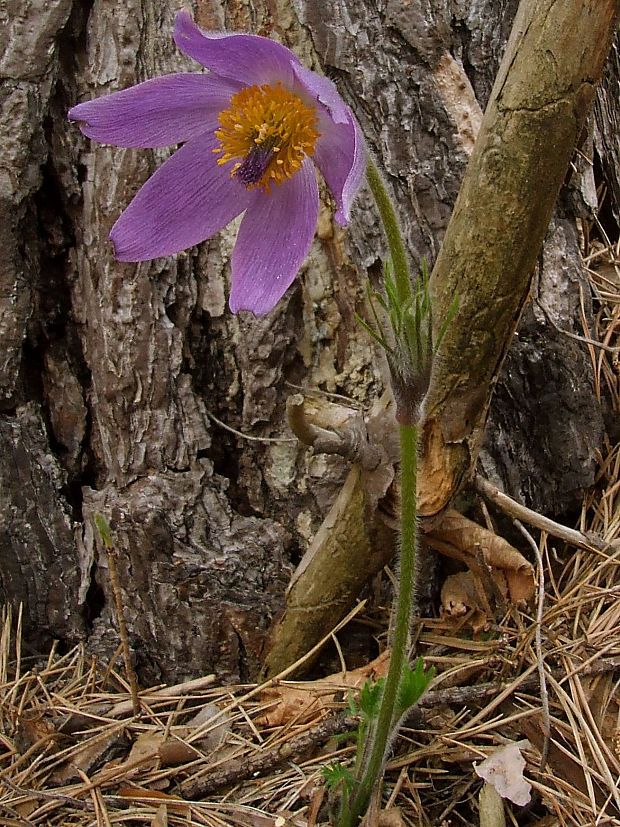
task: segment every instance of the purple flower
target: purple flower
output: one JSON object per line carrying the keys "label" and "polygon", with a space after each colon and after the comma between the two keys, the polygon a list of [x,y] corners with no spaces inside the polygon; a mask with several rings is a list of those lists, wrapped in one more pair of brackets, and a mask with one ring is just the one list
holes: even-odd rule
{"label": "purple flower", "polygon": [[158,147],[184,143],[143,186],[111,229],[110,237],[120,261],[141,261],[177,253],[214,235],[236,217],[244,212],[232,258],[231,310],[265,314],[274,307],[294,279],[312,243],[317,221],[319,202],[315,164],[335,198],[337,223],[347,224],[352,202],[365,172],[365,155],[362,137],[354,117],[330,80],[305,69],[289,49],[266,38],[244,34],[206,33],[199,29],[186,11],[176,16],[174,38],[178,47],[209,70],[208,74],[175,73],[152,79],[125,90],[72,107],[67,117],[80,123],[81,132],[95,140],[124,147]]}

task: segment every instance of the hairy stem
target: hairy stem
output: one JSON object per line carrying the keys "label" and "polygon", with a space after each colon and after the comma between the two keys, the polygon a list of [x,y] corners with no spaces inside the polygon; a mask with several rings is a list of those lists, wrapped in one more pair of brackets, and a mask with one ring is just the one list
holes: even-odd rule
{"label": "hairy stem", "polygon": [[415,585],[416,534],[416,499],[418,426],[406,424],[400,426],[401,479],[401,538],[400,573],[394,620],[392,647],[389,668],[386,678],[378,717],[373,729],[362,776],[352,799],[348,817],[341,827],[354,827],[368,807],[373,789],[382,772],[389,743],[397,722],[397,702],[402,673],[407,660],[410,625]]}
{"label": "hairy stem", "polygon": [[[399,418],[401,491],[400,514],[400,570],[394,609],[390,662],[382,693],[378,715],[369,727],[368,738],[355,786],[350,801],[344,801],[338,827],[355,827],[368,808],[372,793],[382,773],[388,749],[402,713],[399,697],[403,683],[403,674],[407,663],[409,636],[415,586],[415,574],[417,514],[416,501],[418,434],[418,421],[413,415],[408,418]],[[392,296],[396,318],[404,318],[414,299],[407,253],[396,212],[377,167],[369,160],[367,176],[381,219],[389,248],[393,277],[394,292]],[[398,388],[401,377],[394,377],[394,370],[400,367],[390,363],[393,383]],[[398,338],[401,334],[400,324],[393,328],[393,335]]]}

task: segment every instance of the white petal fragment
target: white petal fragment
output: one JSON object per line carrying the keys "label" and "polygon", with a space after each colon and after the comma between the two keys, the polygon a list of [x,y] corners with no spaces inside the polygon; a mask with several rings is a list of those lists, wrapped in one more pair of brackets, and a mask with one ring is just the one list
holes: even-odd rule
{"label": "white petal fragment", "polygon": [[531,785],[524,777],[523,773],[526,763],[520,750],[529,746],[529,742],[525,741],[508,743],[497,749],[487,758],[478,765],[474,764],[475,771],[478,776],[492,785],[501,796],[520,806],[528,804],[531,798]]}

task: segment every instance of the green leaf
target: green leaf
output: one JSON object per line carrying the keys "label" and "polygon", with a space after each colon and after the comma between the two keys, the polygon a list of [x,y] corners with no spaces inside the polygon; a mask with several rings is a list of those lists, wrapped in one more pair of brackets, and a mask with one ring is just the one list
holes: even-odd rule
{"label": "green leaf", "polygon": [[385,291],[387,296],[388,302],[389,305],[398,307],[400,304],[398,297],[397,289],[395,282],[390,274],[386,272],[384,282]]}
{"label": "green leaf", "polygon": [[370,680],[366,681],[362,687],[360,692],[359,703],[359,707],[362,717],[368,720],[373,720],[377,715],[380,707],[381,697],[385,680],[381,677],[378,681],[374,682]]}
{"label": "green leaf", "polygon": [[395,720],[399,720],[405,712],[415,705],[425,693],[436,672],[435,668],[431,667],[425,672],[423,658],[418,658],[413,669],[408,665],[405,666],[400,681],[398,692],[398,698],[396,708]]}
{"label": "green leaf", "polygon": [[356,312],[355,317],[358,324],[360,324],[367,333],[388,353],[392,350],[383,337],[370,325],[360,316]]}
{"label": "green leaf", "polygon": [[112,531],[105,517],[99,513],[95,513],[94,518],[94,522],[103,544],[107,549],[111,549],[114,545],[112,537]]}
{"label": "green leaf", "polygon": [[343,787],[349,794],[353,788],[355,781],[354,777],[348,768],[337,762],[323,766],[320,770],[327,787],[332,790],[335,790]]}
{"label": "green leaf", "polygon": [[356,717],[360,714],[360,710],[359,705],[353,693],[349,691],[347,699],[347,706],[349,713],[352,717]]}

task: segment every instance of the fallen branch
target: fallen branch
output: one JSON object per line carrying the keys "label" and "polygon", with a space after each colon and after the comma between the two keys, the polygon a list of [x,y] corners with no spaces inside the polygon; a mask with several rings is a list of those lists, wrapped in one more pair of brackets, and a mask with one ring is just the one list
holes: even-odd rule
{"label": "fallen branch", "polygon": [[223,787],[239,783],[244,780],[268,773],[281,763],[296,759],[336,734],[355,730],[358,724],[358,719],[343,712],[323,721],[315,727],[311,728],[270,750],[263,750],[259,754],[245,760],[232,762],[203,778],[189,780],[180,785],[180,793],[185,799],[193,800],[209,794]]}
{"label": "fallen branch", "polygon": [[[501,683],[495,681],[491,681],[471,686],[458,686],[441,689],[429,690],[418,702],[419,708],[430,708],[441,705],[455,706],[462,705],[470,705],[506,691],[510,688],[514,681]],[[620,671],[620,658],[602,659],[581,668],[577,666],[573,673],[581,676],[609,674]],[[539,687],[539,674],[531,674],[519,682],[515,687],[519,691]],[[565,672],[559,669],[551,669],[548,673],[560,680],[565,677]]]}

